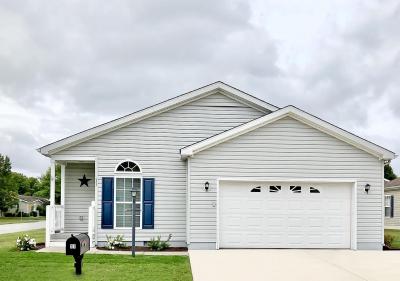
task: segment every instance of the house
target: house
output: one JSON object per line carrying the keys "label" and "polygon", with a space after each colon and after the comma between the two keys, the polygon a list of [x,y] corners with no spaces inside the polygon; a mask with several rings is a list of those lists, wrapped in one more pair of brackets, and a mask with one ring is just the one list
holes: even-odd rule
{"label": "house", "polygon": [[[357,136],[293,106],[279,108],[224,83],[216,82],[128,115],[89,129],[39,148],[39,152],[51,159],[51,203],[47,211],[47,229],[46,242],[48,246],[59,245],[69,233],[88,232],[93,245],[104,245],[107,235],[123,234],[127,241],[131,241],[132,211],[131,189],[136,192],[135,221],[137,245],[144,245],[152,238],[159,235],[166,239],[172,233],[172,246],[187,246],[191,249],[249,248],[323,248],[382,249],[384,224],[383,219],[383,172],[384,162],[394,158],[393,152]],[[55,163],[61,164],[61,205],[55,205]]]}
{"label": "house", "polygon": [[384,190],[385,197],[384,204],[385,228],[392,229],[400,229],[400,204],[399,206],[400,200],[400,177],[391,181],[385,181]]}
{"label": "house", "polygon": [[18,196],[19,199],[18,206],[9,210],[10,213],[14,213],[21,212],[28,214],[32,212],[37,212],[38,214],[38,206],[44,206],[48,204],[49,204],[49,200],[45,198],[33,196],[19,195]]}

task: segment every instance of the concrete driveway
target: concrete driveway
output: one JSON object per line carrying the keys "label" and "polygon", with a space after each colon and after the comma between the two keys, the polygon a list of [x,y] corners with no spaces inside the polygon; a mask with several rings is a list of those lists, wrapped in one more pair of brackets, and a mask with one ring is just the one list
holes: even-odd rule
{"label": "concrete driveway", "polygon": [[340,250],[274,250],[193,250],[189,251],[190,260],[194,281],[219,281],[224,280],[228,281],[243,280],[248,281],[267,280],[282,281],[280,280],[311,281],[328,281],[333,280],[337,281],[382,280],[400,280],[400,251],[362,251]]}

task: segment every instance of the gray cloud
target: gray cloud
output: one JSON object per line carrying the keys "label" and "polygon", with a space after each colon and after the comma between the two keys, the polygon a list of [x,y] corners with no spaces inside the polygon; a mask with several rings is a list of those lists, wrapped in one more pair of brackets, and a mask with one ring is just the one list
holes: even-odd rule
{"label": "gray cloud", "polygon": [[109,120],[217,80],[222,80],[277,105],[295,104],[326,119],[398,151],[400,145],[393,136],[385,136],[386,130],[377,125],[384,116],[376,111],[385,109],[385,117],[391,125],[400,119],[395,105],[400,102],[398,73],[400,68],[399,6],[396,1],[340,3],[321,1],[316,7],[313,1],[298,6],[261,1],[260,3],[239,0],[235,1],[170,1],[163,3],[148,1],[56,1],[0,2],[0,141],[1,153],[10,154],[16,169],[33,174],[39,174],[48,166],[48,160],[34,151],[37,147],[86,128]]}

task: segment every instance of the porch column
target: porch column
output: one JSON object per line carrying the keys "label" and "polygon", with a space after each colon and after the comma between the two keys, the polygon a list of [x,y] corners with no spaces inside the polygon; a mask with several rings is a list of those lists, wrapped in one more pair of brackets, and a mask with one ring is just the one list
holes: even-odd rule
{"label": "porch column", "polygon": [[55,160],[51,159],[51,166],[50,183],[50,205],[53,206],[55,205]]}
{"label": "porch column", "polygon": [[60,203],[63,207],[65,204],[65,164],[61,164],[61,201]]}

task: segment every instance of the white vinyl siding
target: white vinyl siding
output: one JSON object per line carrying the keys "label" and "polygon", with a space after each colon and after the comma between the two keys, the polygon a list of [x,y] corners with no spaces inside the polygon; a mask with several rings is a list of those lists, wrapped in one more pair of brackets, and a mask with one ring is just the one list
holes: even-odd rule
{"label": "white vinyl siding", "polygon": [[[262,178],[307,179],[317,178],[338,179],[356,179],[358,184],[357,191],[357,235],[359,248],[378,248],[382,242],[383,182],[382,161],[363,151],[292,118],[287,117],[198,153],[190,160],[190,192],[191,196],[190,205],[190,242],[216,243],[216,179],[223,177],[255,177]],[[210,181],[210,191],[204,192],[204,186],[205,181]],[[368,183],[372,186],[368,194],[364,190],[364,186]]]}
{"label": "white vinyl siding", "polygon": [[[67,232],[79,233],[88,231],[88,209],[91,204],[91,202],[95,200],[95,167],[94,163],[67,163],[65,170],[65,217],[64,224],[65,222],[64,230]],[[79,179],[85,174],[87,178],[91,180],[88,183],[88,188],[84,184],[81,188]]]}
{"label": "white vinyl siding", "polygon": [[124,234],[126,240],[131,239],[130,230],[112,229],[101,229],[101,177],[108,176],[114,176],[114,169],[119,162],[126,159],[133,159],[141,168],[143,177],[155,178],[155,201],[154,208],[155,220],[154,229],[142,229],[137,231],[137,241],[148,241],[153,237],[160,235],[166,239],[171,232],[173,241],[186,241],[186,163],[180,159],[179,149],[183,147],[264,115],[265,113],[238,102],[221,94],[214,94],[171,110],[119,129],[64,150],[56,154],[62,156],[96,156],[98,167],[99,200],[98,211],[98,238],[99,242],[106,241],[106,235]]}

